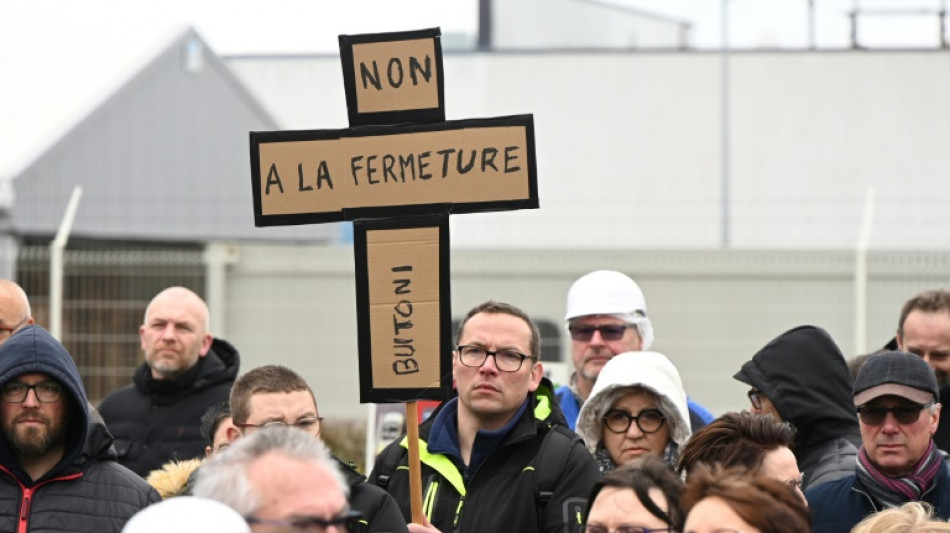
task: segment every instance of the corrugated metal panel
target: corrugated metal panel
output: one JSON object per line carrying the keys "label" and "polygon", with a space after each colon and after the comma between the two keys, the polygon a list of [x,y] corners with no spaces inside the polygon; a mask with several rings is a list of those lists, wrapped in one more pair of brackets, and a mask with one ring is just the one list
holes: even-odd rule
{"label": "corrugated metal panel", "polygon": [[[55,232],[73,185],[83,185],[84,193],[73,228],[74,235],[106,239],[198,241],[221,239],[247,240],[281,238],[316,241],[334,240],[339,229],[334,225],[316,227],[254,228],[249,161],[248,131],[275,129],[275,123],[196,35],[190,31],[174,41],[136,76],[15,179],[16,201],[14,220],[16,231],[26,234],[49,235]],[[186,49],[197,47],[203,64],[197,72],[186,69]]]}

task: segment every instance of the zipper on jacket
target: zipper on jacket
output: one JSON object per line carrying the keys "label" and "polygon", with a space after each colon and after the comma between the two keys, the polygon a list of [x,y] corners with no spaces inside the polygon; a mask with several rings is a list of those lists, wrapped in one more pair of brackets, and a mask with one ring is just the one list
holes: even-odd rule
{"label": "zipper on jacket", "polygon": [[453,533],[459,533],[460,515],[463,507],[465,496],[460,496],[459,502],[457,507],[453,521]]}
{"label": "zipper on jacket", "polygon": [[17,521],[17,533],[27,533],[32,502],[32,497],[39,488],[54,481],[68,481],[77,479],[83,477],[84,473],[80,472],[72,474],[49,479],[28,488],[11,472],[6,468],[0,465],[0,471],[11,477],[20,487],[22,494],[22,498]]}
{"label": "zipper on jacket", "polygon": [[31,500],[34,490],[33,488],[27,489],[23,486],[23,496],[19,512],[17,529],[18,533],[27,533],[28,521],[31,504]]}

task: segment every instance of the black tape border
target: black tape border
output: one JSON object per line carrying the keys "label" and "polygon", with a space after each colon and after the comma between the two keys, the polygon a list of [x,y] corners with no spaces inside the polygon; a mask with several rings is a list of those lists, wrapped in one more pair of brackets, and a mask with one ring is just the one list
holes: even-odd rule
{"label": "black tape border", "polygon": [[[360,403],[390,403],[423,400],[448,400],[452,395],[451,356],[452,348],[449,231],[448,214],[392,219],[362,219],[354,221],[354,243],[360,387]],[[383,389],[374,387],[372,380],[372,343],[369,312],[369,281],[367,243],[367,232],[378,230],[437,227],[439,231],[439,267],[440,287],[439,291],[440,349],[440,384],[438,388]]]}
{"label": "black tape border", "polygon": [[[445,120],[444,78],[443,58],[440,27],[421,30],[372,34],[342,35],[338,37],[349,123],[350,127],[369,125],[437,122]],[[353,45],[358,44],[414,40],[431,38],[433,42],[437,75],[438,107],[431,108],[369,113],[359,113],[357,109],[356,76],[353,58]]]}
{"label": "black tape border", "polygon": [[[535,209],[539,207],[536,154],[533,115],[527,114],[489,118],[448,121],[438,123],[391,126],[364,126],[339,130],[295,130],[264,132],[250,132],[251,179],[255,226],[260,227],[352,221],[363,218],[375,218],[428,215],[445,211],[454,214],[510,210]],[[444,131],[471,128],[503,127],[504,126],[521,126],[525,128],[529,187],[528,198],[489,202],[477,202],[400,205],[350,208],[332,212],[300,213],[281,215],[262,215],[261,183],[263,178],[260,173],[259,146],[266,143],[337,139],[352,137],[381,136],[406,133]]]}

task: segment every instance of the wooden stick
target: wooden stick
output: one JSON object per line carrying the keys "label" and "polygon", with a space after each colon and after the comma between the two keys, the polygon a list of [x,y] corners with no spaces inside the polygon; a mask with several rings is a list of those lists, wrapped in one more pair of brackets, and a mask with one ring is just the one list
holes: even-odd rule
{"label": "wooden stick", "polygon": [[409,456],[408,457],[411,515],[413,523],[424,524],[424,516],[422,505],[421,469],[419,458],[418,407],[416,401],[406,402],[406,419]]}

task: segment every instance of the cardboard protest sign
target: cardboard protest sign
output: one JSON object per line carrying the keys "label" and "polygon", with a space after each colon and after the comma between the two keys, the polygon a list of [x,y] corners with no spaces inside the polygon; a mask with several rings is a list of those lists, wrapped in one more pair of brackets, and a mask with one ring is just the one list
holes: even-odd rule
{"label": "cardboard protest sign", "polygon": [[349,120],[350,126],[407,123],[440,122],[445,121],[443,63],[439,28],[425,30],[349,36],[341,35],[339,39]]}
{"label": "cardboard protest sign", "polygon": [[448,215],[357,221],[354,226],[354,248],[356,269],[360,373],[360,402],[393,402],[448,398],[451,393],[451,344],[450,285],[448,281]]}
{"label": "cardboard protest sign", "polygon": [[506,117],[444,122],[434,124],[352,128],[341,130],[251,132],[252,182],[256,225],[263,226],[330,222],[369,217],[395,216],[439,212],[463,213],[538,207],[538,199],[533,119],[530,114]]}

